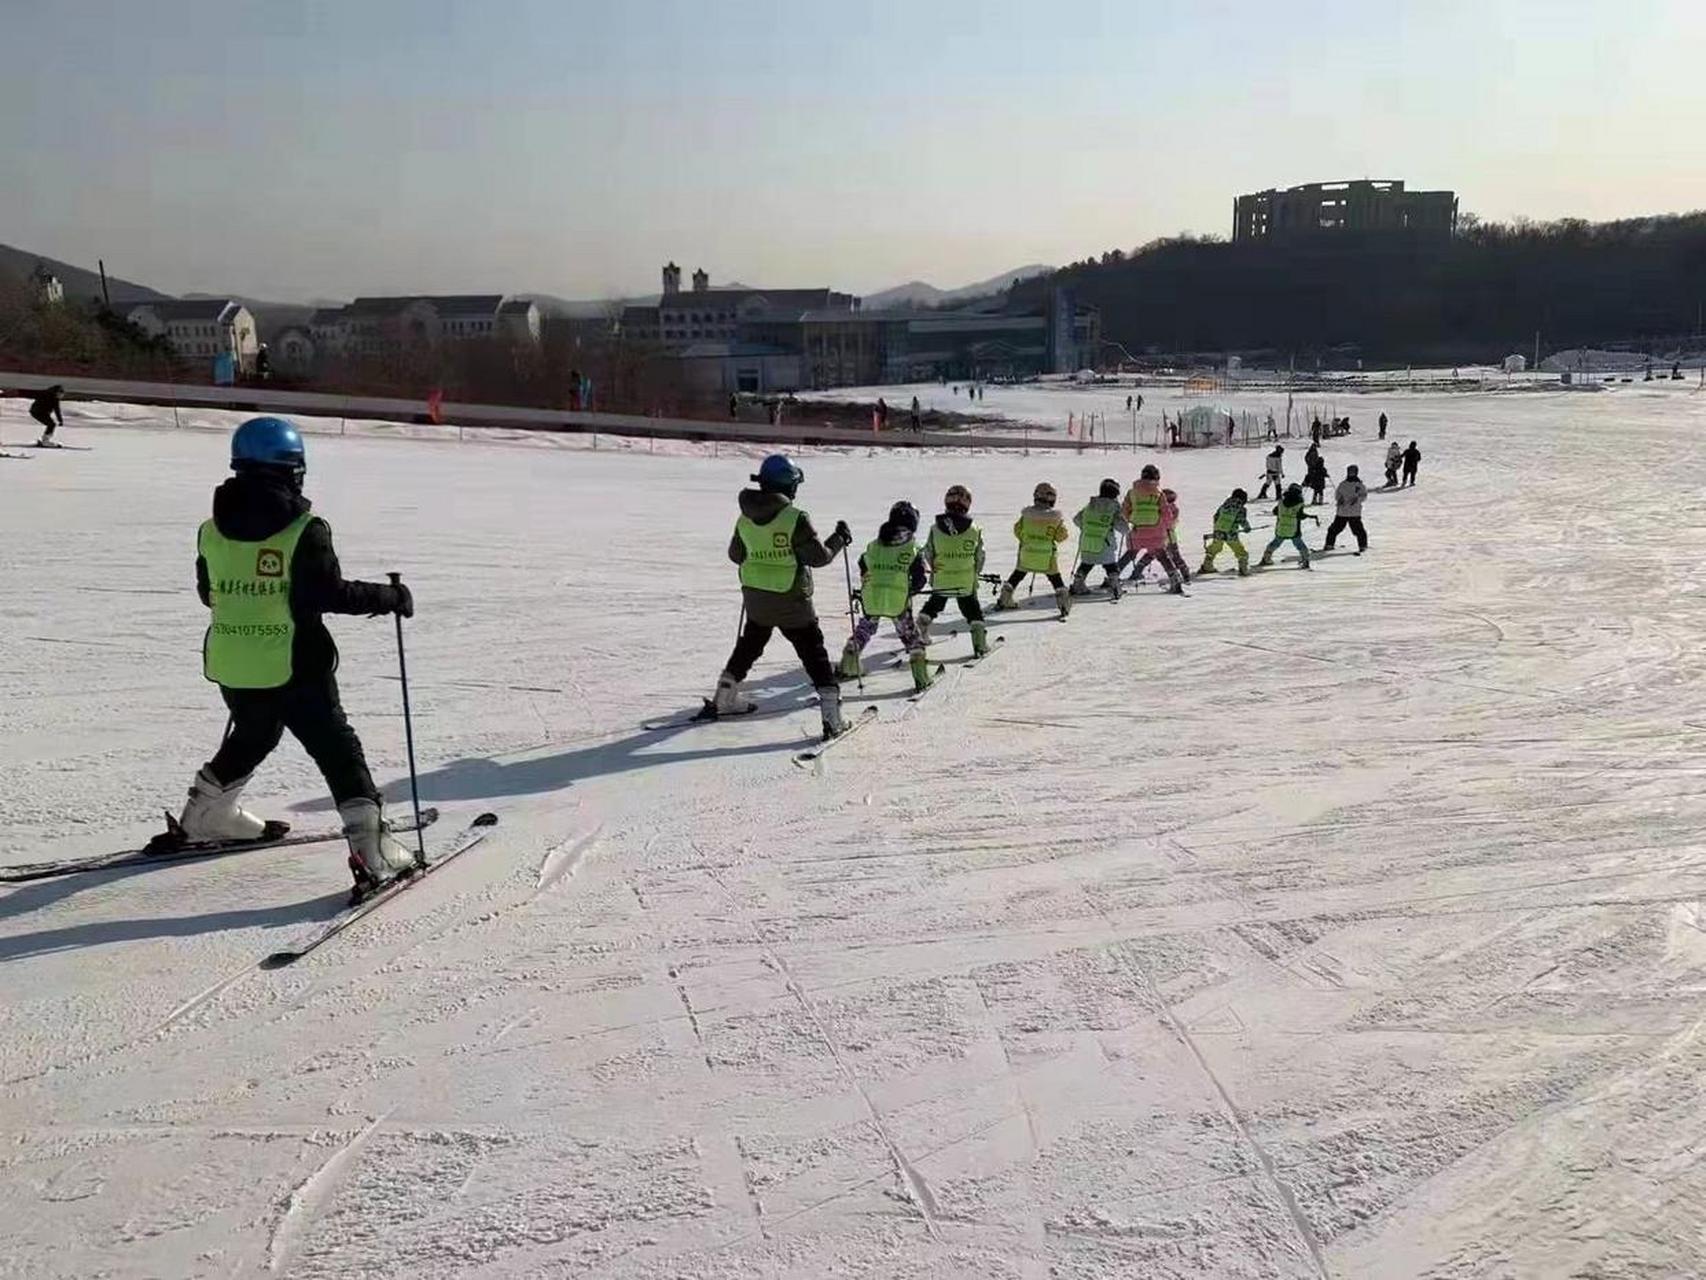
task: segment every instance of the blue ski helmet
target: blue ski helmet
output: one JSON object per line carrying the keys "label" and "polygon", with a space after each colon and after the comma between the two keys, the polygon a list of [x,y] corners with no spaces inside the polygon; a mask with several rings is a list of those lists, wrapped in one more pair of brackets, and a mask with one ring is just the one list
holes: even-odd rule
{"label": "blue ski helmet", "polygon": [[295,426],[286,419],[270,416],[251,418],[241,424],[233,435],[231,445],[231,466],[234,471],[248,466],[264,466],[305,471],[305,452],[302,440]]}
{"label": "blue ski helmet", "polygon": [[756,474],[750,477],[762,490],[781,493],[791,498],[805,478],[803,472],[786,455],[776,454],[765,458]]}

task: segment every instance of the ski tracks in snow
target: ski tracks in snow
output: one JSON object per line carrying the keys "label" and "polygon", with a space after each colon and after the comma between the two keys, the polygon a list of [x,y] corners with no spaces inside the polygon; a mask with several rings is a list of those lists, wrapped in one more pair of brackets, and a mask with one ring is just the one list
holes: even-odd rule
{"label": "ski tracks in snow", "polygon": [[268,1270],[274,1275],[283,1274],[298,1250],[302,1241],[325,1206],[333,1199],[361,1151],[373,1134],[396,1108],[392,1108],[372,1121],[341,1146],[288,1196],[283,1214],[275,1226],[268,1247]]}

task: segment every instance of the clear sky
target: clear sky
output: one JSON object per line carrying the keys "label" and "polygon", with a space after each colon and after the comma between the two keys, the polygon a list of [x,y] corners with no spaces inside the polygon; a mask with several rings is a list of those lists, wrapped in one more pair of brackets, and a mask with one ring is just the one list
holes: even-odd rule
{"label": "clear sky", "polygon": [[0,241],[179,292],[199,289],[295,300],[373,292],[539,291],[586,298],[654,290],[662,261],[708,268],[714,281],[872,290],[918,277],[949,287],[1034,261],[1055,264],[1185,230],[1228,234],[1236,192],[1317,180],[1383,176],[1459,191],[1463,209],[1489,217],[1611,217],[1706,207],[1706,0],[801,0],[0,0]]}

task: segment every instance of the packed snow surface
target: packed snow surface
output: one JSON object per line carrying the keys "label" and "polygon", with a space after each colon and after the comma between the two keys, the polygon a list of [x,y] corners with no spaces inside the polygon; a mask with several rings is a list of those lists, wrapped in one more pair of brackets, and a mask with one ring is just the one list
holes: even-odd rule
{"label": "packed snow surface", "polygon": [[[489,842],[290,969],[260,970],[259,959],[338,907],[348,878],[337,843],[0,887],[0,1275],[54,1277],[1400,1277],[1700,1275],[1706,1251],[1706,841],[1706,656],[1702,656],[1706,396],[1671,384],[1601,396],[1368,394],[1325,457],[1379,482],[1376,412],[1425,453],[1418,487],[1369,498],[1370,554],[1197,580],[1190,596],[1084,600],[1063,626],[1037,601],[992,623],[1005,644],[976,668],[952,609],[943,687],[912,705],[886,631],[868,652],[877,722],[806,771],[789,761],[818,723],[791,652],[779,637],[753,676],[758,695],[800,703],[793,715],[658,733],[640,720],[696,707],[726,657],[740,606],[725,548],[750,458],[707,451],[314,435],[308,486],[352,577],[402,571],[420,610],[406,630],[423,799],[445,808],[436,841],[485,808],[502,816]],[[220,739],[224,710],[200,671],[192,537],[225,466],[223,432],[173,428],[171,411],[74,409],[63,437],[94,448],[0,462],[0,863],[108,851],[146,838]],[[971,486],[996,570],[1012,563],[1011,520],[1042,478],[1068,509],[1153,460],[1180,495],[1187,554],[1235,483],[1255,491],[1260,449],[1052,456],[829,452],[807,455],[801,502],[823,529],[845,517],[863,540],[898,497],[931,512],[949,482]],[[335,619],[347,706],[395,806],[408,793],[391,620]],[[308,829],[332,819],[313,766],[289,741],[254,779],[251,803]],[[841,566],[817,574],[831,648],[847,633]],[[15,401],[0,416],[0,440],[25,438]]]}

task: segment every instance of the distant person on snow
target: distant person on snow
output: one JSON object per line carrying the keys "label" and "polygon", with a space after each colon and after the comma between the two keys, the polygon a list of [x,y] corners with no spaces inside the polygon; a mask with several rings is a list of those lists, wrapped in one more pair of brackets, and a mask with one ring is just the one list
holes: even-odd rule
{"label": "distant person on snow", "polygon": [[1333,551],[1339,535],[1347,526],[1356,538],[1358,547],[1356,554],[1361,555],[1367,549],[1368,541],[1362,517],[1363,506],[1368,492],[1366,485],[1362,482],[1356,464],[1346,467],[1345,477],[1335,489],[1335,516],[1327,530],[1323,551]]}
{"label": "distant person on snow", "polygon": [[1421,454],[1416,441],[1412,440],[1402,454],[1403,470],[1403,478],[1401,487],[1415,486]]}
{"label": "distant person on snow", "polygon": [[1329,481],[1329,472],[1319,450],[1315,450],[1313,456],[1309,459],[1304,484],[1313,492],[1312,505],[1319,505],[1323,502],[1325,489]]}
{"label": "distant person on snow", "polygon": [[728,558],[739,567],[745,618],[743,629],[717,681],[711,708],[716,715],[742,715],[755,707],[742,697],[741,684],[777,629],[792,644],[819,696],[824,738],[836,737],[845,730],[839,688],[813,604],[811,569],[828,565],[852,540],[847,524],[839,520],[830,536],[820,542],[807,514],[793,504],[804,474],[785,454],[769,455],[751,478],[758,486],[739,493],[740,514],[728,547]]}
{"label": "distant person on snow", "polygon": [[1104,571],[1103,587],[1116,599],[1121,595],[1119,561],[1129,527],[1122,511],[1120,486],[1117,480],[1108,478],[1101,481],[1097,496],[1089,500],[1072,519],[1079,530],[1078,561],[1069,589],[1072,595],[1088,594],[1087,578],[1091,568],[1101,566]]}
{"label": "distant person on snow", "polygon": [[1384,463],[1386,488],[1397,488],[1399,483],[1399,468],[1402,462],[1404,452],[1395,440],[1389,443]]}
{"label": "distant person on snow", "polygon": [[910,409],[910,428],[915,433],[921,433],[921,412],[919,399],[916,395],[912,397]]}
{"label": "distant person on snow", "polygon": [[1279,438],[1276,421],[1272,412],[1268,412],[1266,419],[1266,428],[1265,439],[1268,441],[1277,441]]}
{"label": "distant person on snow", "polygon": [[1319,521],[1318,517],[1304,513],[1305,502],[1301,485],[1291,484],[1273,511],[1275,518],[1273,534],[1256,568],[1271,567],[1274,552],[1288,540],[1297,549],[1300,569],[1311,569],[1309,550],[1303,539],[1301,528],[1303,519]]}
{"label": "distant person on snow", "polygon": [[64,391],[63,385],[56,384],[41,391],[32,401],[29,411],[30,415],[44,429],[37,442],[40,447],[58,447],[53,437],[56,426],[63,426],[63,416],[61,402]]}
{"label": "distant person on snow", "polygon": [[200,526],[196,570],[198,594],[212,613],[203,648],[205,676],[219,685],[230,716],[229,730],[215,755],[198,771],[173,836],[195,841],[244,841],[276,835],[278,829],[239,807],[240,793],[288,729],[318,766],[338,807],[357,892],[367,892],[415,868],[415,855],[392,837],[358,737],[344,714],[336,682],[337,649],[321,618],[325,614],[413,616],[413,600],[407,586],[344,580],[328,526],[302,494],[306,453],[294,425],[274,416],[243,422],[231,439],[231,476],[213,493],[212,516]]}
{"label": "distant person on snow", "polygon": [[1311,430],[1311,439],[1313,444],[1318,445],[1320,441],[1322,432],[1322,423],[1317,415],[1312,421]]}
{"label": "distant person on snow", "polygon": [[1215,560],[1222,548],[1230,548],[1236,560],[1240,576],[1247,576],[1249,572],[1248,553],[1239,536],[1241,532],[1250,532],[1247,510],[1248,494],[1243,488],[1236,488],[1215,512],[1212,535],[1207,545],[1204,558],[1197,573],[1208,574],[1219,572],[1215,567]]}
{"label": "distant person on snow", "polygon": [[1059,616],[1063,621],[1070,613],[1071,599],[1066,583],[1059,570],[1058,545],[1070,537],[1064,519],[1056,508],[1057,494],[1051,483],[1041,482],[1034,489],[1033,504],[1023,510],[1012,528],[1019,544],[1016,568],[1004,583],[994,608],[999,611],[1015,608],[1014,592],[1028,574],[1044,573],[1054,590]]}
{"label": "distant person on snow", "polygon": [[1265,458],[1265,477],[1257,496],[1258,500],[1268,497],[1270,485],[1275,499],[1280,496],[1284,478],[1283,468],[1284,454],[1284,446],[1278,444]]}
{"label": "distant person on snow", "polygon": [[931,593],[919,613],[920,638],[928,645],[930,628],[951,597],[956,601],[961,616],[968,622],[974,658],[988,653],[988,641],[977,590],[985,559],[983,533],[970,517],[972,495],[966,487],[957,483],[948,489],[943,500],[944,510],[935,518],[922,553],[929,570]]}
{"label": "distant person on snow", "polygon": [[1378,439],[1382,441],[1386,439],[1388,426],[1388,417],[1384,411],[1379,415],[1378,424]]}
{"label": "distant person on snow", "polygon": [[861,654],[883,620],[889,619],[908,656],[915,689],[922,691],[932,684],[925,642],[912,615],[911,598],[926,589],[925,565],[916,542],[918,512],[908,501],[894,503],[875,540],[868,544],[859,561],[861,580],[859,600],[862,614],[843,650],[838,673],[842,680],[855,680],[862,676]]}

